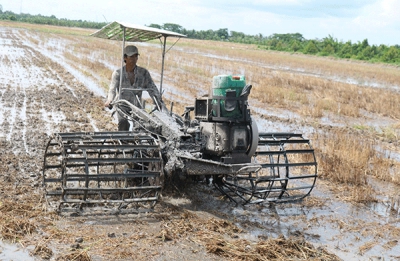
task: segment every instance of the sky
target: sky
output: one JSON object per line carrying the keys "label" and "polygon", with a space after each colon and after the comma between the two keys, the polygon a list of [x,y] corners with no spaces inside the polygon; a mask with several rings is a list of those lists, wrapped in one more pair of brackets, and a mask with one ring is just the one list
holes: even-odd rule
{"label": "sky", "polygon": [[307,39],[320,39],[331,36],[339,41],[357,43],[367,39],[370,45],[391,45],[400,44],[400,0],[129,0],[0,0],[4,11],[11,11],[15,13],[28,13],[34,15],[39,14],[48,16],[54,15],[58,18],[104,22],[118,21],[141,25],[172,23],[177,24],[188,30],[217,30],[223,28],[251,35],[261,34],[266,37],[276,33],[300,33]]}

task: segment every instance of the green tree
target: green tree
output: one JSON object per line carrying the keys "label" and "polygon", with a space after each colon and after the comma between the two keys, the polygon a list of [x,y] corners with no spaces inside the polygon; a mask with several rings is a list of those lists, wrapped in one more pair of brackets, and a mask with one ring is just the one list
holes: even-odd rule
{"label": "green tree", "polygon": [[158,29],[162,29],[162,27],[158,24],[150,23],[152,24],[148,25],[148,27],[157,28]]}
{"label": "green tree", "polygon": [[315,54],[319,52],[318,48],[313,40],[310,40],[305,47],[303,51],[306,54]]}
{"label": "green tree", "polygon": [[362,49],[364,49],[368,47],[369,47],[368,39],[364,39],[362,43],[361,44]]}
{"label": "green tree", "polygon": [[286,34],[273,34],[271,38],[271,39],[275,39],[280,40],[286,43],[288,43],[294,40],[296,40],[300,42],[304,41],[304,37],[299,33],[290,33]]}
{"label": "green tree", "polygon": [[392,46],[383,54],[382,59],[382,61],[387,62],[396,62],[400,61],[400,54],[399,49],[394,46]]}
{"label": "green tree", "polygon": [[223,40],[225,40],[229,38],[228,28],[221,28],[223,29],[219,29],[217,32],[218,37]]}
{"label": "green tree", "polygon": [[[323,44],[323,48],[322,49],[326,48],[325,51],[329,54],[330,54],[334,53],[338,51],[338,46],[339,44],[336,38],[332,38],[334,37],[330,35],[327,35],[329,36],[322,39]],[[332,51],[333,48],[333,53]]]}
{"label": "green tree", "polygon": [[276,50],[281,51],[285,50],[285,45],[283,41],[279,40],[275,47]]}
{"label": "green tree", "polygon": [[270,44],[271,49],[275,50],[277,45],[278,45],[279,41],[278,39],[274,38],[273,39],[269,41],[269,46]]}
{"label": "green tree", "polygon": [[231,31],[230,32],[230,39],[234,41],[238,41],[240,42],[243,38],[244,40],[245,34],[241,32]]}
{"label": "green tree", "polygon": [[172,23],[164,23],[162,27],[162,29],[172,31],[178,33],[182,33],[183,27],[180,25]]}
{"label": "green tree", "polygon": [[296,40],[292,42],[291,49],[295,52],[299,51],[301,49],[301,45],[300,45],[299,41]]}
{"label": "green tree", "polygon": [[257,42],[261,42],[263,40],[263,36],[260,32],[259,34],[254,37],[259,41]]}
{"label": "green tree", "polygon": [[334,46],[333,48],[331,44],[328,44],[324,46],[321,52],[321,55],[326,56],[331,55],[335,53],[335,51]]}
{"label": "green tree", "polygon": [[344,58],[351,58],[353,54],[353,50],[352,46],[351,41],[349,41],[345,43],[338,52],[339,57]]}
{"label": "green tree", "polygon": [[371,46],[367,46],[367,47],[362,50],[362,51],[357,54],[357,59],[364,60],[369,60],[374,57],[375,53],[373,48]]}
{"label": "green tree", "polygon": [[382,57],[385,52],[389,49],[386,45],[381,44],[381,46],[380,44],[377,48],[377,55],[378,57]]}

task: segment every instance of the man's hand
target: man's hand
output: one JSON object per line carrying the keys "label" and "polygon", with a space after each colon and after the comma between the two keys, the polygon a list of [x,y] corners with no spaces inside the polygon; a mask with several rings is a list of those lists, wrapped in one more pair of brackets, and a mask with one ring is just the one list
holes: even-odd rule
{"label": "man's hand", "polygon": [[104,104],[104,107],[106,107],[110,109],[112,109],[112,105],[110,104],[111,102],[110,101],[106,101]]}

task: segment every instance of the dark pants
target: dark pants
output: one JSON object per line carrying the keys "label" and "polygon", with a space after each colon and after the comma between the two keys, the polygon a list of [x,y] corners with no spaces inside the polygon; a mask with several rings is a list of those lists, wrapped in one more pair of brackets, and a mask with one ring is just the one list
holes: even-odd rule
{"label": "dark pants", "polygon": [[123,117],[118,113],[117,112],[118,124],[118,131],[129,131],[130,127],[130,124],[128,120]]}

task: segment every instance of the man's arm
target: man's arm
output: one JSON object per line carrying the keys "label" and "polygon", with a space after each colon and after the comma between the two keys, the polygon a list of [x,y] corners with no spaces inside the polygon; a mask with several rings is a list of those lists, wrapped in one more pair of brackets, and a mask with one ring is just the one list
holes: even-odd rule
{"label": "man's arm", "polygon": [[157,102],[159,106],[162,106],[163,102],[159,90],[155,84],[154,83],[149,72],[146,69],[145,78],[146,79],[145,82],[146,88],[150,96],[154,98]]}
{"label": "man's arm", "polygon": [[116,92],[118,89],[119,83],[119,79],[120,77],[118,71],[116,71],[118,70],[114,71],[111,78],[111,82],[109,86],[108,96],[106,101],[104,104],[105,107],[109,107],[110,103],[114,100],[116,93]]}

